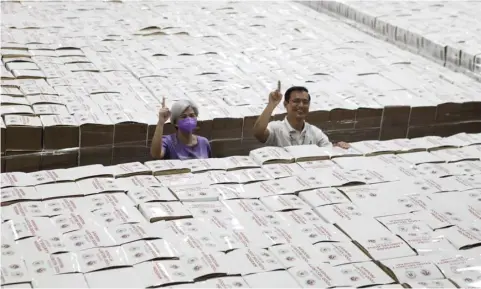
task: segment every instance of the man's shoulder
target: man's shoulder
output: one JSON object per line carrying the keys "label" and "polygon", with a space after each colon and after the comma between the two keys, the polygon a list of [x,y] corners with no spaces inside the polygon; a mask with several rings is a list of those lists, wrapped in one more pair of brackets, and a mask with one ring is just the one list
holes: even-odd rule
{"label": "man's shoulder", "polygon": [[284,121],[280,120],[273,120],[268,123],[269,128],[273,128],[275,129],[282,128],[284,124]]}
{"label": "man's shoulder", "polygon": [[315,125],[311,124],[307,122],[306,123],[306,124],[310,130],[314,131],[315,132],[322,132],[322,129],[321,129]]}

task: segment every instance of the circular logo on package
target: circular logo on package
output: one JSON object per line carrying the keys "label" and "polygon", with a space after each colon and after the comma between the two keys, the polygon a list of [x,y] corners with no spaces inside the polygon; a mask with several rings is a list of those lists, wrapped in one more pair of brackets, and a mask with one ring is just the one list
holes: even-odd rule
{"label": "circular logo on package", "polygon": [[406,232],[409,230],[407,228],[403,226],[399,226],[398,229],[400,232]]}
{"label": "circular logo on package", "polygon": [[296,275],[299,277],[303,277],[308,275],[308,272],[306,271],[298,271]]}
{"label": "circular logo on package", "polygon": [[40,260],[38,261],[34,261],[32,264],[32,265],[37,266],[43,265],[44,263],[44,262]]}
{"label": "circular logo on package", "polygon": [[129,250],[130,251],[132,252],[140,250],[140,247],[130,247]]}
{"label": "circular logo on package", "polygon": [[328,256],[328,259],[333,260],[337,259],[337,255],[332,255],[332,254]]}
{"label": "circular logo on package", "polygon": [[90,259],[94,257],[94,256],[95,255],[91,254],[86,253],[88,254],[83,254],[82,257],[84,259]]}
{"label": "circular logo on package", "polygon": [[198,265],[194,266],[193,270],[195,271],[199,271],[202,270],[203,267],[201,265]]}
{"label": "circular logo on package", "polygon": [[205,245],[208,247],[215,247],[215,244],[211,243],[206,243]]}
{"label": "circular logo on package", "polygon": [[82,238],[78,235],[72,235],[71,237],[70,235],[70,240],[74,241],[79,239]]}
{"label": "circular logo on package", "polygon": [[75,245],[76,246],[78,247],[83,246],[84,243],[82,242],[76,242]]}
{"label": "circular logo on package", "polygon": [[121,238],[126,239],[130,237],[130,235],[129,234],[125,234],[121,236]]}
{"label": "circular logo on package", "polygon": [[468,277],[469,278],[465,278],[464,281],[467,283],[472,283],[474,280],[473,279]]}
{"label": "circular logo on package", "polygon": [[56,223],[63,223],[67,222],[67,219],[65,218],[61,218],[59,219],[58,220],[57,218]]}
{"label": "circular logo on package", "polygon": [[346,275],[351,273],[351,270],[349,269],[343,269],[342,268],[341,273],[346,274]]}
{"label": "circular logo on package", "polygon": [[358,281],[359,279],[360,278],[356,276],[352,276],[351,278],[350,276],[350,280],[354,282]]}
{"label": "circular logo on package", "polygon": [[134,255],[136,258],[139,258],[143,256],[143,253],[141,252],[139,252]]}
{"label": "circular logo on package", "polygon": [[331,249],[327,247],[321,247],[320,250],[321,252],[325,253],[330,251]]}
{"label": "circular logo on package", "polygon": [[415,272],[411,271],[406,271],[405,275],[407,276],[405,277],[412,279],[416,278],[416,276],[417,276]]}
{"label": "circular logo on package", "polygon": [[196,258],[189,258],[187,262],[189,264],[195,263],[198,259]]}
{"label": "circular logo on package", "polygon": [[62,224],[60,227],[63,229],[65,229],[69,227],[69,224]]}
{"label": "circular logo on package", "polygon": [[39,268],[35,271],[38,273],[42,273],[46,271],[46,269],[44,268]]}
{"label": "circular logo on package", "polygon": [[270,255],[266,252],[262,252],[261,255],[262,256],[266,257],[270,257]]}
{"label": "circular logo on package", "polygon": [[297,259],[291,256],[288,256],[286,259],[286,260],[291,262],[296,260]]}
{"label": "circular logo on package", "polygon": [[312,279],[308,279],[307,281],[306,279],[306,284],[310,286],[312,286],[316,284],[316,281]]}
{"label": "circular logo on package", "polygon": [[96,261],[94,260],[92,260],[86,263],[88,267],[89,266],[92,266],[96,264]]}
{"label": "circular logo on package", "polygon": [[107,218],[105,221],[108,223],[110,223],[114,221],[114,219],[112,218]]}

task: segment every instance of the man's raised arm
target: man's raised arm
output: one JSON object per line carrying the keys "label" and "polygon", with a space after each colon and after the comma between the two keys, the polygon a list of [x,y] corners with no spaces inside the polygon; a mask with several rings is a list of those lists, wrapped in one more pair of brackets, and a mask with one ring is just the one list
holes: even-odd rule
{"label": "man's raised arm", "polygon": [[255,138],[260,142],[265,143],[269,136],[269,131],[267,128],[269,122],[273,112],[282,99],[282,95],[280,92],[280,86],[278,89],[274,91],[269,94],[269,101],[266,107],[262,113],[258,118],[255,123],[253,129]]}

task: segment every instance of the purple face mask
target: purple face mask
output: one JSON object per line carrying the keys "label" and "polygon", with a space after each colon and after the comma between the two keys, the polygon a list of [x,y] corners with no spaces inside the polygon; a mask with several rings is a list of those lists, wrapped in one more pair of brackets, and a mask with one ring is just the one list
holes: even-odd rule
{"label": "purple face mask", "polygon": [[179,119],[177,122],[177,126],[180,130],[185,132],[192,133],[193,131],[197,126],[197,122],[196,118],[188,117],[184,119]]}

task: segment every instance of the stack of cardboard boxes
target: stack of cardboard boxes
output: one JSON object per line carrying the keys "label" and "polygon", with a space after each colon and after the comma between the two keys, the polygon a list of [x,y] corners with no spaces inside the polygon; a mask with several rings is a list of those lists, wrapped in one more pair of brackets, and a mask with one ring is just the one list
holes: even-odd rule
{"label": "stack of cardboard boxes", "polygon": [[448,138],[430,136],[409,140],[356,142],[348,152],[308,146],[294,148],[265,147],[251,151],[249,156],[236,156],[201,160],[136,162],[105,166],[99,164],[65,169],[44,170],[30,173],[14,172],[1,174],[2,197],[1,288],[47,288],[57,287],[110,288],[114,287],[145,288],[160,286],[172,288],[250,288],[323,288],[340,287],[359,288],[377,286],[384,288],[452,288],[475,287],[480,276],[480,258],[481,134],[459,134]]}
{"label": "stack of cardboard boxes", "polygon": [[318,11],[329,11],[363,25],[368,30],[376,33],[389,41],[409,50],[429,58],[440,64],[465,73],[481,82],[481,23],[476,16],[481,7],[479,2],[432,1],[426,2],[393,1],[382,3],[378,3],[366,1],[354,1],[339,0],[334,1],[299,1]]}
{"label": "stack of cardboard boxes", "polygon": [[[312,98],[308,121],[324,130],[333,141],[383,140],[430,135],[447,136],[462,132],[481,132],[481,84],[465,76],[441,67],[433,67],[429,61],[391,46],[332,18],[297,3],[278,2],[268,9],[243,3],[175,4],[90,2],[90,6],[80,2],[66,2],[62,5],[51,3],[31,3],[28,12],[18,2],[6,2],[2,11],[2,66],[1,93],[2,171],[32,171],[95,164],[112,165],[134,161],[148,161],[150,143],[156,127],[158,111],[164,97],[169,108],[176,100],[188,98],[197,103],[200,109],[198,134],[209,138],[215,156],[245,155],[262,145],[253,138],[252,126],[266,104],[269,93],[280,79],[284,91],[292,85],[307,86]],[[193,16],[181,23],[162,17],[165,11]],[[284,119],[285,111],[281,103],[272,119]],[[175,132],[171,123],[164,127],[164,134]],[[285,22],[281,16],[287,12],[294,20]],[[26,13],[30,20],[25,22],[18,16]]]}

